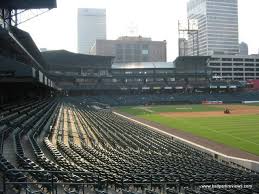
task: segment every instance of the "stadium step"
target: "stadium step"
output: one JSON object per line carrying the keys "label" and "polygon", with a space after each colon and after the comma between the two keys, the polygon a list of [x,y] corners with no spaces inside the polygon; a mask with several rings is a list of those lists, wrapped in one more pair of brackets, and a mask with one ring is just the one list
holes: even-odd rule
{"label": "stadium step", "polygon": [[16,154],[14,149],[14,145],[13,136],[14,135],[10,134],[9,135],[4,142],[3,151],[3,156],[9,161],[16,167],[17,167]]}

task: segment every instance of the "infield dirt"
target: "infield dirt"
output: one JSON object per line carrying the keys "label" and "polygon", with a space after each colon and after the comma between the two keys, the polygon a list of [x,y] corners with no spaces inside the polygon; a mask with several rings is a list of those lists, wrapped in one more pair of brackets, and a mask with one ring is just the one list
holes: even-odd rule
{"label": "infield dirt", "polygon": [[224,112],[222,111],[214,111],[196,112],[164,112],[158,113],[159,115],[169,117],[184,117],[188,118],[193,117],[216,117],[221,116],[240,115],[252,115],[259,114],[259,106],[238,105],[210,105],[208,106],[215,107],[219,107],[226,108],[230,109],[231,114],[224,114]]}

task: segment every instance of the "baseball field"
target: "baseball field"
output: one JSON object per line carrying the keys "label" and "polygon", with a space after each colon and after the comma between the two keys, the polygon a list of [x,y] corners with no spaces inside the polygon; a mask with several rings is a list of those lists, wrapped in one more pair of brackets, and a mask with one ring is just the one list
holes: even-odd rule
{"label": "baseball field", "polygon": [[[238,104],[232,105],[165,105],[121,107],[117,108],[118,111],[123,112],[161,124],[161,125],[175,129],[184,131],[209,140],[232,147],[257,155],[259,155],[259,104],[246,105]],[[231,114],[224,114],[224,110],[226,107],[230,109]]]}

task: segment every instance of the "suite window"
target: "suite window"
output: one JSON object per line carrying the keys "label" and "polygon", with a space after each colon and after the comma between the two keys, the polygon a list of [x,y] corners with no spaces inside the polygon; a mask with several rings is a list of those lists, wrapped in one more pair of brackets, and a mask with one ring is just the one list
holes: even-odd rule
{"label": "suite window", "polygon": [[232,58],[222,58],[222,61],[232,61]]}

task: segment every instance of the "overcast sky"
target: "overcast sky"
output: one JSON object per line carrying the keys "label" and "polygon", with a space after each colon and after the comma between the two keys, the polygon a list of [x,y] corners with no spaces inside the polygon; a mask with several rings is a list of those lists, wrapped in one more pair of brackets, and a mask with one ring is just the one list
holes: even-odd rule
{"label": "overcast sky", "polygon": [[[50,50],[55,49],[65,49],[73,52],[77,52],[77,8],[106,8],[107,30],[107,39],[114,39],[124,35],[133,35],[132,28],[136,34],[146,37],[150,37],[154,40],[167,40],[167,51],[168,61],[173,61],[178,54],[178,45],[177,41],[178,37],[178,20],[186,19],[187,11],[186,4],[188,0],[103,0],[57,0],[57,4],[58,8],[50,11],[32,20],[20,25],[21,28],[29,32],[39,48],[46,48]],[[249,49],[249,54],[258,53],[259,43],[259,27],[258,23],[259,15],[259,0],[239,0],[239,40],[248,43]]]}

